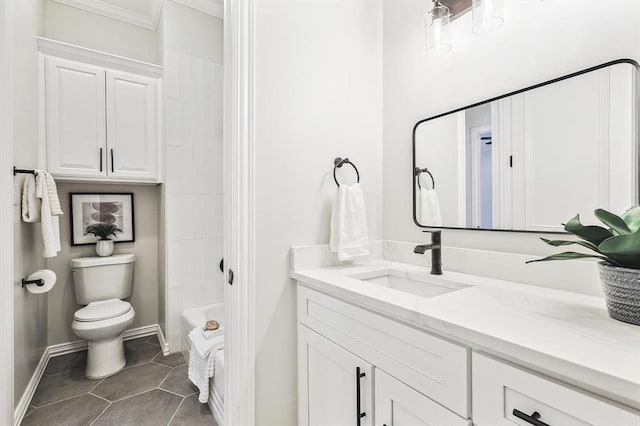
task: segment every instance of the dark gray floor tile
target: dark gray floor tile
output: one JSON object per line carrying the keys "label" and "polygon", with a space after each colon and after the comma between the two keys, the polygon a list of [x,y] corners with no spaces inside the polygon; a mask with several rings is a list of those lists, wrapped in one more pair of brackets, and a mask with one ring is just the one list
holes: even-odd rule
{"label": "dark gray floor tile", "polygon": [[86,367],[87,351],[83,351],[54,357],[49,360],[45,369],[45,374],[50,375],[59,373],[65,371],[84,368]]}
{"label": "dark gray floor tile", "polygon": [[36,408],[32,405],[30,405],[27,408],[26,412],[25,410],[25,416],[27,416]]}
{"label": "dark gray floor tile", "polygon": [[146,342],[146,338],[142,338],[138,339],[124,341],[126,361],[127,362],[126,367],[129,367],[152,361],[160,352],[160,347]]}
{"label": "dark gray floor tile", "polygon": [[166,366],[154,363],[148,363],[126,369],[113,376],[106,378],[92,393],[112,401],[115,401],[124,398],[158,387],[169,373],[172,370]]}
{"label": "dark gray floor tile", "polygon": [[48,426],[52,425],[61,426],[84,426],[88,425],[100,415],[109,403],[94,396],[86,394],[74,398],[59,402],[36,409],[23,419],[22,426],[27,426],[44,425]]}
{"label": "dark gray floor tile", "polygon": [[121,426],[130,425],[147,425],[154,426],[167,424],[180,404],[182,398],[164,391],[156,389],[142,394],[113,403],[97,420],[94,424],[96,426],[108,425],[109,426],[117,425]]}
{"label": "dark gray floor tile", "polygon": [[46,404],[66,399],[83,394],[88,392],[101,382],[100,381],[91,379],[85,377],[85,368],[80,368],[48,376],[43,377],[38,386],[31,402],[31,404],[37,407]]}
{"label": "dark gray floor tile", "polygon": [[160,388],[184,396],[190,395],[197,391],[197,388],[189,381],[187,374],[187,365],[175,367],[160,386]]}
{"label": "dark gray floor tile", "polygon": [[198,400],[197,395],[193,395],[184,399],[170,424],[172,426],[213,426],[217,425],[208,404],[201,404]]}
{"label": "dark gray floor tile", "polygon": [[159,347],[160,345],[157,335],[153,335],[146,338],[145,342],[148,344],[154,345]]}
{"label": "dark gray floor tile", "polygon": [[186,361],[182,353],[178,352],[165,356],[161,353],[154,358],[154,362],[160,363],[166,365],[170,367],[175,367],[186,364]]}

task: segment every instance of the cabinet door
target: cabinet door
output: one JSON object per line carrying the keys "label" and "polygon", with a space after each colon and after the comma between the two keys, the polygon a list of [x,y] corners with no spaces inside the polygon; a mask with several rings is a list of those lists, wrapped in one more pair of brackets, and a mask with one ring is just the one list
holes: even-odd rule
{"label": "cabinet door", "polygon": [[114,71],[106,71],[106,84],[108,171],[109,178],[118,179],[156,180],[158,167],[157,112],[157,83],[155,79],[137,75]]}
{"label": "cabinet door", "polygon": [[403,383],[394,378],[381,370],[376,369],[375,376],[375,417],[376,425],[385,426],[437,426],[441,425],[456,426],[468,426],[471,422],[455,414]]}
{"label": "cabinet door", "polygon": [[106,157],[105,144],[106,138],[105,115],[105,70],[90,65],[54,58],[45,58],[45,93],[46,127],[47,169],[56,176],[106,177]]}
{"label": "cabinet door", "polygon": [[302,325],[299,325],[298,345],[299,369],[299,426],[369,426],[373,423],[371,417],[372,397],[372,366],[346,350]]}

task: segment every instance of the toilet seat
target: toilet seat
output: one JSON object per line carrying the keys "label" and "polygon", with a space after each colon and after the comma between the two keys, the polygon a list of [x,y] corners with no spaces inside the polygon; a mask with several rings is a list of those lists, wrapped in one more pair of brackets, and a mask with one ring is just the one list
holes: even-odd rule
{"label": "toilet seat", "polygon": [[80,322],[91,322],[107,320],[121,316],[132,310],[131,304],[125,301],[117,299],[111,299],[109,300],[93,302],[75,312],[74,316],[74,320]]}

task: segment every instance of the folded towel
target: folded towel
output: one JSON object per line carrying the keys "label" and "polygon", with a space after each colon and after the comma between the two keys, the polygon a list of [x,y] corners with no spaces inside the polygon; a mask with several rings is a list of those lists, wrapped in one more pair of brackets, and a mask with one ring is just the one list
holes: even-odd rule
{"label": "folded towel", "polygon": [[214,330],[208,330],[200,329],[202,336],[207,340],[219,335],[223,334],[224,327],[220,326],[218,329]]}
{"label": "folded towel", "polygon": [[421,225],[426,226],[432,226],[437,227],[442,226],[442,222],[438,196],[435,189],[429,189],[422,187],[420,190],[418,204],[418,219]]}
{"label": "folded towel", "polygon": [[44,257],[55,257],[61,249],[60,241],[59,222],[58,216],[52,214],[51,202],[49,196],[49,192],[46,181],[46,176],[48,173],[43,170],[36,170],[36,183],[35,194],[41,201],[41,206],[40,217],[42,225],[42,233],[44,245]]}
{"label": "folded towel", "polygon": [[200,357],[207,358],[212,351],[215,347],[217,343],[217,339],[207,339],[204,334],[202,329],[196,326],[188,335],[188,339],[191,347],[195,347]]}
{"label": "folded towel", "polygon": [[224,348],[224,335],[217,336],[211,340],[212,345],[207,355],[203,357],[192,339],[192,335],[201,337],[200,332],[194,333],[195,329],[189,335],[190,348],[189,355],[188,378],[199,390],[199,402],[204,403],[208,402],[209,390],[209,379],[215,375],[215,357],[216,353]]}
{"label": "folded towel", "polygon": [[41,203],[40,199],[36,197],[36,185],[35,176],[31,174],[27,174],[24,181],[22,195],[22,220],[27,223],[35,223],[40,221],[40,217]]}
{"label": "folded towel", "polygon": [[364,256],[369,255],[369,245],[367,223],[366,208],[363,194],[360,185],[356,183],[352,185],[340,185],[337,190],[333,204],[331,220],[331,232],[330,247],[332,252],[336,252],[340,261],[350,260]]}

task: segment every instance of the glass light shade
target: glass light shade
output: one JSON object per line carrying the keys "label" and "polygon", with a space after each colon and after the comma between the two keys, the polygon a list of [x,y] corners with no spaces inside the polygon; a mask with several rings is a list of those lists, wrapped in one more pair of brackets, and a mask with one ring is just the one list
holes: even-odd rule
{"label": "glass light shade", "polygon": [[452,47],[450,40],[450,24],[450,10],[445,6],[436,2],[431,10],[424,15],[424,21],[426,37],[426,50],[428,54],[438,55],[446,53],[450,51]]}
{"label": "glass light shade", "polygon": [[472,16],[473,24],[472,29],[474,33],[486,33],[494,31],[501,27],[504,21],[503,8],[504,0],[473,0],[472,5]]}

